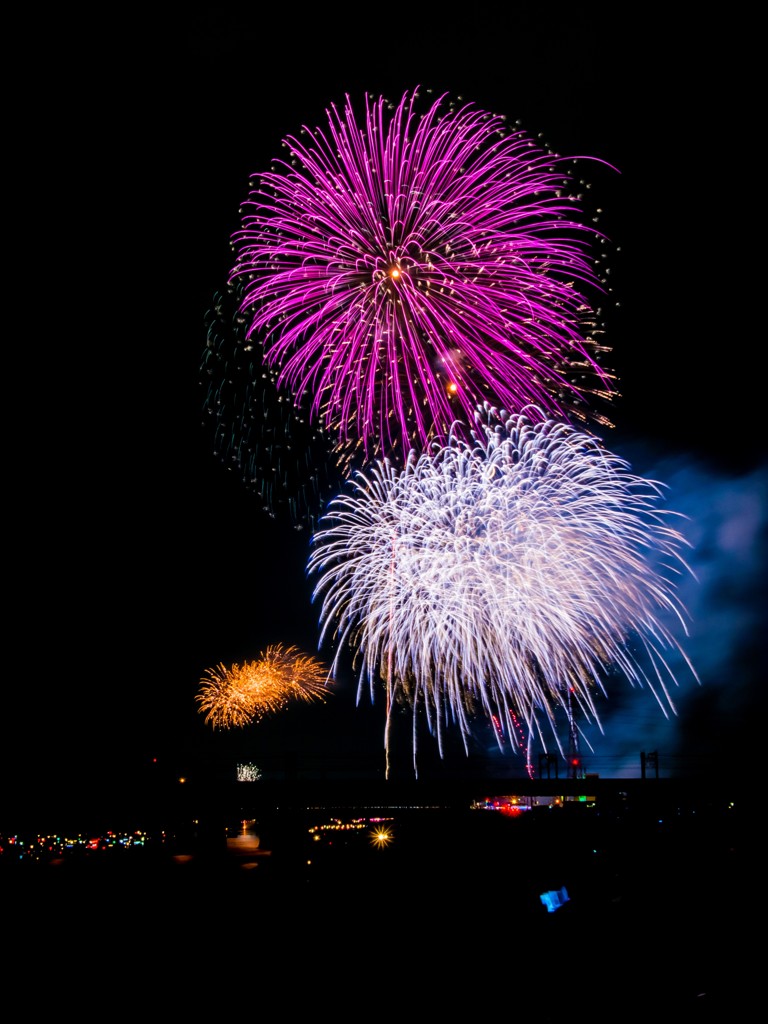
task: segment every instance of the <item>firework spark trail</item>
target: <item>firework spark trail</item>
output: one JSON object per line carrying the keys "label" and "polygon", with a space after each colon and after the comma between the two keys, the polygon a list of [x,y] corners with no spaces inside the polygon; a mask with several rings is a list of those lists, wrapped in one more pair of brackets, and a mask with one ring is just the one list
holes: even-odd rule
{"label": "firework spark trail", "polygon": [[605,295],[592,249],[606,240],[583,222],[566,160],[539,147],[521,130],[508,130],[503,117],[438,97],[422,115],[417,112],[417,89],[393,105],[367,97],[363,124],[359,126],[349,96],[342,111],[330,107],[327,128],[303,129],[306,140],[284,139],[290,157],[257,176],[243,208],[241,229],[231,236],[236,258],[230,280],[242,283],[249,338],[263,344],[266,364],[279,368],[278,382],[301,399],[311,395],[311,414],[343,445],[363,445],[366,462],[377,455],[399,461],[437,438],[443,444],[457,423],[472,424],[475,406],[486,401],[515,413],[528,406],[558,418],[609,422],[588,404],[615,396],[610,374],[598,362],[604,351],[591,295]]}
{"label": "firework spark trail", "polygon": [[[447,445],[411,458],[402,470],[383,460],[353,475],[348,492],[333,500],[314,537],[307,570],[319,576],[312,599],[322,598],[320,645],[331,639],[338,644],[333,666],[337,671],[344,648],[354,649],[353,665],[359,665],[358,701],[367,683],[372,701],[382,678],[387,689],[387,716],[394,701],[406,701],[414,710],[414,767],[416,761],[416,712],[422,707],[442,757],[444,726],[458,725],[466,747],[476,712],[501,723],[510,737],[525,723],[530,753],[534,735],[546,748],[545,723],[557,739],[556,713],[573,701],[586,721],[599,722],[594,696],[605,692],[603,676],[617,667],[633,685],[648,686],[665,714],[674,709],[669,686],[678,685],[667,652],[674,651],[697,677],[666,619],[686,631],[687,614],[675,592],[675,574],[690,570],[680,554],[687,542],[667,519],[676,514],[658,507],[663,485],[634,475],[625,461],[605,450],[596,439],[561,422],[495,412],[488,406],[477,410],[474,442],[451,436]],[[637,639],[641,652],[631,653]]]}
{"label": "firework spark trail", "polygon": [[297,405],[292,395],[276,385],[276,371],[265,366],[261,346],[250,343],[246,336],[245,317],[239,311],[242,293],[240,288],[231,287],[215,293],[205,317],[206,341],[200,364],[200,380],[203,390],[204,427],[210,432],[213,453],[227,468],[237,472],[246,489],[258,495],[264,511],[272,518],[286,518],[295,529],[312,528],[325,503],[338,489],[350,470],[350,453],[336,450],[330,438],[318,427],[311,424],[308,411]]}
{"label": "firework spark trail", "polygon": [[205,722],[215,728],[243,727],[268,715],[281,711],[294,701],[305,702],[324,701],[329,693],[330,674],[320,661],[299,651],[296,647],[285,647],[279,644],[268,647],[257,660],[228,668],[221,664],[205,673],[196,696],[200,713],[205,714]]}

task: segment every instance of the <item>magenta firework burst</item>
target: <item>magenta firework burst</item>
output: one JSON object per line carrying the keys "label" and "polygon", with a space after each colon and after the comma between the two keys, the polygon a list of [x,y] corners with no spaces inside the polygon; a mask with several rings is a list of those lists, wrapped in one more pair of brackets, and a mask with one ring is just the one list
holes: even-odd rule
{"label": "magenta firework burst", "polygon": [[664,711],[675,711],[671,693],[676,661],[694,671],[675,636],[676,626],[686,630],[686,613],[676,593],[675,579],[686,566],[681,554],[687,543],[669,520],[675,514],[660,507],[661,484],[634,475],[625,461],[607,451],[596,439],[561,422],[518,415],[506,418],[487,408],[478,417],[474,444],[455,438],[431,453],[412,454],[402,471],[382,460],[353,475],[347,493],[332,500],[315,536],[307,570],[318,576],[314,598],[321,598],[321,641],[337,641],[334,670],[348,647],[358,663],[360,691],[382,687],[387,695],[387,737],[391,710],[399,700],[424,713],[440,745],[446,724],[458,724],[466,743],[477,717],[499,723],[508,737],[517,734],[519,717],[531,742],[548,722],[556,739],[557,718],[599,722],[595,699],[610,671],[617,670],[632,683],[650,688]]}
{"label": "magenta firework burst", "polygon": [[360,121],[348,96],[342,111],[331,105],[326,125],[283,140],[288,157],[254,179],[232,242],[235,256],[231,280],[244,283],[243,311],[251,340],[263,344],[266,363],[279,369],[278,381],[300,399],[311,395],[311,415],[345,448],[360,444],[367,459],[379,454],[402,461],[409,451],[462,428],[469,432],[477,405],[487,401],[513,413],[532,406],[559,418],[608,422],[592,405],[615,395],[610,374],[603,368],[596,298],[604,298],[595,252],[603,238],[583,217],[578,192],[567,165],[577,159],[555,156],[497,115],[440,97],[419,114],[417,89],[393,104],[367,96]]}

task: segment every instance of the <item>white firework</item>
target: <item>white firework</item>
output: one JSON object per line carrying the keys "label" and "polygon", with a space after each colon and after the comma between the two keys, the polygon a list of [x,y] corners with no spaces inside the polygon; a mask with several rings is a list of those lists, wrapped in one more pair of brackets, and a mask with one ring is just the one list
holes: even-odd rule
{"label": "white firework", "polygon": [[359,669],[358,702],[367,685],[372,700],[383,685],[387,703],[386,749],[394,703],[407,701],[414,714],[414,768],[416,759],[416,712],[423,709],[442,756],[445,725],[459,726],[466,750],[476,715],[498,720],[509,737],[516,733],[515,714],[527,725],[529,753],[534,734],[546,748],[545,723],[557,742],[556,713],[560,707],[600,726],[594,695],[605,695],[606,672],[618,668],[631,683],[649,687],[665,715],[676,712],[670,690],[677,684],[670,651],[696,673],[675,636],[678,625],[687,636],[687,613],[676,593],[675,578],[690,570],[681,553],[688,544],[669,519],[677,514],[659,507],[664,485],[633,474],[626,461],[605,449],[598,440],[563,423],[521,413],[510,417],[485,405],[477,410],[473,444],[454,434],[445,446],[409,459],[402,471],[381,460],[351,478],[349,492],[332,500],[314,536],[307,571],[318,576],[313,599],[321,598],[321,643],[336,642],[335,671],[346,648],[354,650],[353,664]]}
{"label": "white firework", "polygon": [[259,781],[262,777],[261,771],[258,766],[252,763],[237,764],[237,782],[252,782]]}

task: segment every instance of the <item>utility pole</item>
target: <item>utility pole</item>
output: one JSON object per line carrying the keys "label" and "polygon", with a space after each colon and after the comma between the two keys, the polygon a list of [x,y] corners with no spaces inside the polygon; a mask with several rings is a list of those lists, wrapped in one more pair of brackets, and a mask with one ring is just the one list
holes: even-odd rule
{"label": "utility pole", "polygon": [[647,778],[647,769],[651,767],[654,769],[655,776],[658,780],[659,775],[658,766],[658,751],[654,751],[650,752],[641,752],[641,778]]}
{"label": "utility pole", "polygon": [[539,774],[541,778],[545,778],[545,770],[547,779],[552,778],[552,770],[554,767],[554,777],[559,778],[558,767],[558,762],[557,755],[546,753],[539,755]]}
{"label": "utility pole", "polygon": [[570,690],[567,710],[569,725],[569,738],[567,768],[567,774],[569,779],[580,779],[584,777],[579,741],[579,734],[571,706],[570,695]]}

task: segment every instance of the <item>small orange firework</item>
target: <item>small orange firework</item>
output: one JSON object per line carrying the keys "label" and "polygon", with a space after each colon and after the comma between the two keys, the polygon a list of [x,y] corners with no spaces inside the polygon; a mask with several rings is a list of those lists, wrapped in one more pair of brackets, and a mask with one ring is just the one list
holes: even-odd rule
{"label": "small orange firework", "polygon": [[268,647],[256,661],[233,665],[228,669],[222,664],[207,670],[200,684],[200,690],[195,699],[199,704],[199,711],[205,715],[205,721],[215,728],[241,727],[284,709],[290,703],[297,700],[307,702],[324,701],[329,693],[328,687],[330,682],[328,670],[322,663],[293,646],[286,648],[279,644]]}

